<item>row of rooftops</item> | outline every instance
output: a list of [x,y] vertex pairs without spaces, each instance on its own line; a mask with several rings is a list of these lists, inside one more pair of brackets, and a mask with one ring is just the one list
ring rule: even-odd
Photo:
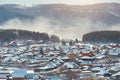
[[[118,67],[120,63],[119,57],[120,53],[120,45],[118,44],[96,44],[76,43],[76,44],[71,46],[67,45],[61,45],[60,43],[52,44],[35,44],[18,46],[14,46],[11,44],[13,43],[12,41],[9,46],[2,46],[0,48],[0,59],[1,67],[5,67],[5,66],[9,67],[13,67],[18,68],[26,72],[29,69],[33,70],[34,73],[38,73],[42,75],[57,73],[61,74],[64,72],[68,72],[65,70],[70,69],[74,71],[79,69],[78,73],[83,73],[88,72],[92,73],[91,76],[95,78],[99,76],[98,75],[102,76],[102,78],[106,79],[107,78],[112,80],[113,79],[112,77],[114,76],[116,80],[120,70],[120,68]],[[106,73],[109,74],[111,75],[109,76],[104,76]],[[2,72],[0,74],[3,75]],[[14,71],[16,71],[15,69]],[[13,75],[12,77],[14,77]],[[82,77],[81,75],[80,77]],[[9,72],[9,69],[8,70]],[[14,75],[14,72],[13,73]]]

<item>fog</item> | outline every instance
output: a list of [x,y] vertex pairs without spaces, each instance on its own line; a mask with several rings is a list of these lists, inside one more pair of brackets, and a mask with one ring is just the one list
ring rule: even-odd
[[[67,39],[73,39],[77,38],[81,40],[83,35],[83,34],[94,31],[107,30],[120,30],[119,25],[115,25],[110,27],[108,27],[105,25],[101,23],[95,23],[97,24],[92,23],[88,20],[81,20],[77,21],[74,23],[71,24],[73,25],[67,24],[51,24],[51,23],[50,19],[45,18],[41,17],[37,18],[33,20],[24,20],[14,19],[10,20],[5,23],[1,25],[0,24],[0,28],[5,29],[18,29],[27,30],[39,32],[43,33],[44,32],[49,34],[50,35],[54,34],[58,36],[62,39],[62,38]],[[59,23],[59,21],[54,22],[57,23]]]

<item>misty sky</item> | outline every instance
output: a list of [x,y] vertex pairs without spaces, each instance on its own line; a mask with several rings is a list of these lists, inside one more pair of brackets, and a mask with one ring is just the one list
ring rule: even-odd
[[103,2],[107,3],[105,2],[110,3],[115,2],[116,3],[120,3],[120,0],[0,0],[0,4],[24,4],[28,5],[35,4],[50,4],[61,3],[73,5],[83,5],[90,4],[101,3],[105,3]]

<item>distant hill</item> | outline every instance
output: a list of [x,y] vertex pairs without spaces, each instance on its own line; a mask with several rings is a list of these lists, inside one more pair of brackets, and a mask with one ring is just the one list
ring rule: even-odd
[[[86,5],[73,5],[57,4],[47,4],[35,5],[31,7],[29,7],[22,5],[14,4],[10,4],[0,5],[0,22],[1,24],[11,19],[17,18],[22,19],[33,19],[37,17],[44,17],[48,19],[50,19],[52,25],[53,23],[56,24],[70,24],[70,25],[78,21],[79,22],[81,20],[88,20],[93,23],[102,23],[106,25],[110,25],[119,24],[120,22],[120,4],[118,3],[100,3],[102,4]],[[54,21],[58,21],[58,23],[56,22]]]
[[[46,42],[46,41],[50,41],[59,42],[60,41],[59,37],[58,37],[55,35],[50,36],[46,33],[32,32],[33,31],[19,30],[11,29],[3,30],[5,29],[0,29],[0,41],[4,42],[7,41],[8,42],[14,40],[29,40],[27,39],[34,40],[38,40],[36,41],[42,40]],[[57,41],[56,39],[57,37]]]
[[91,32],[83,35],[83,40],[81,41],[86,42],[101,42],[105,43],[108,42],[106,43],[111,42],[119,43],[120,41],[120,31],[97,31],[95,32]]

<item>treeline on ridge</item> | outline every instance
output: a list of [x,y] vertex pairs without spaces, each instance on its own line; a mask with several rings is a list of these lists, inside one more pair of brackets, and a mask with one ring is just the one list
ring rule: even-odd
[[49,36],[47,33],[42,33],[31,31],[23,30],[9,29],[0,29],[0,40],[1,42],[5,42],[8,41],[6,42],[18,39],[19,40],[28,40],[29,39],[33,40],[37,40],[40,41],[38,40],[48,41],[55,42],[59,42],[60,40],[58,36],[54,35]]
[[118,43],[120,42],[120,31],[94,31],[96,32],[91,32],[83,35],[82,41],[85,42],[102,42],[107,43],[111,42]]

